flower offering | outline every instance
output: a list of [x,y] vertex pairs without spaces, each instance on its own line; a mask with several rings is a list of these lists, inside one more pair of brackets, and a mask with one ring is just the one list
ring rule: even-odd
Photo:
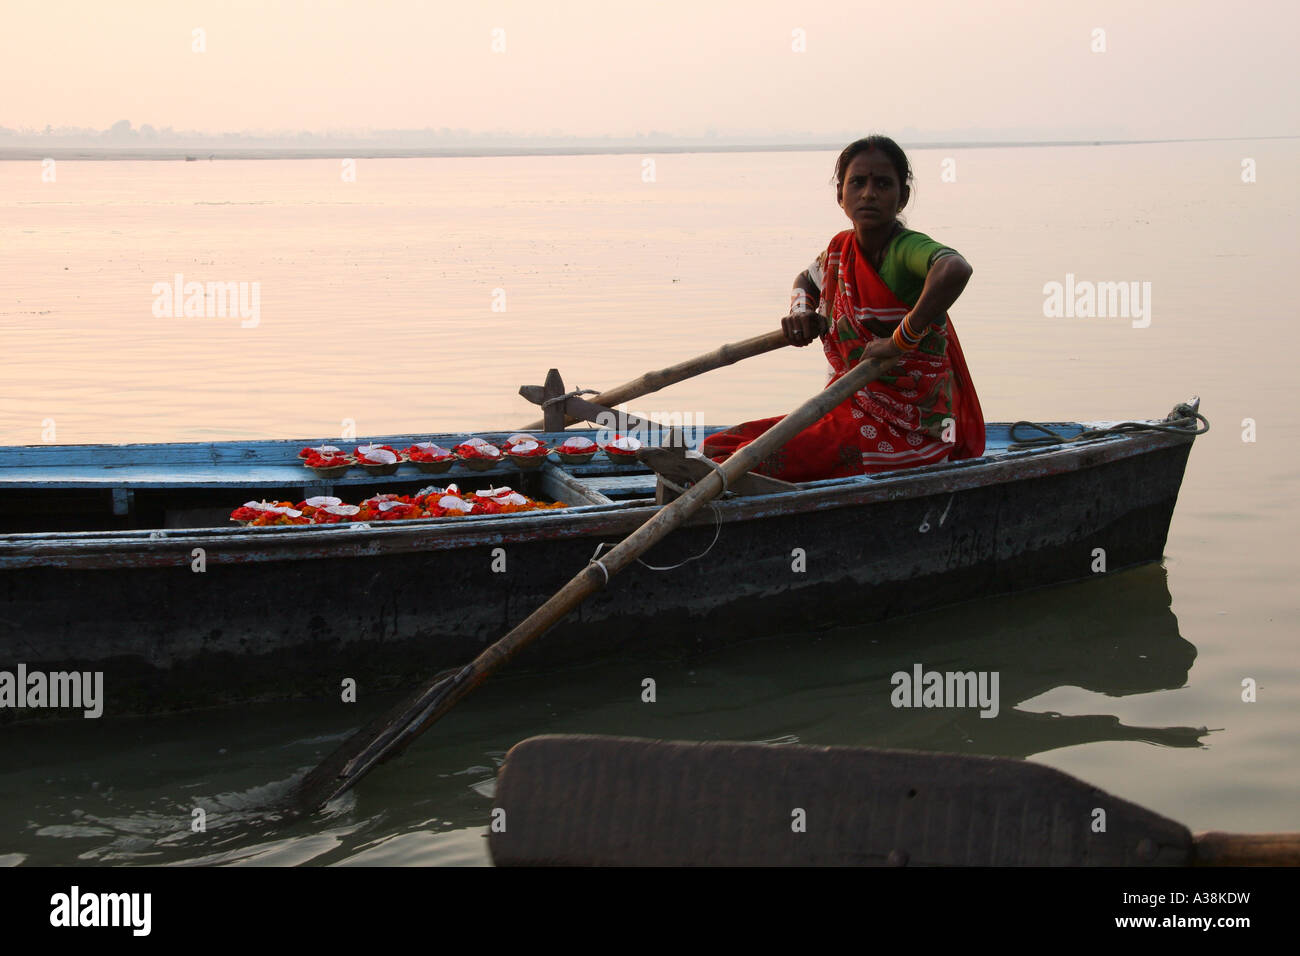
[[471,469],[481,471],[490,469],[502,463],[503,455],[501,449],[479,438],[472,438],[458,445],[453,450],[462,464]]
[[512,436],[505,441],[504,452],[517,467],[528,470],[539,468],[545,462],[550,450],[546,444],[531,436],[521,434]]
[[303,448],[299,455],[305,466],[321,477],[339,477],[356,463],[355,459],[334,446],[329,445],[312,448]]
[[479,491],[462,493],[454,483],[444,489],[433,486],[422,489],[413,496],[387,493],[371,496],[357,505],[344,503],[334,496],[316,496],[297,503],[287,502],[249,501],[231,513],[230,520],[253,526],[327,524],[433,518],[557,509],[567,507],[563,502],[548,503],[536,501],[508,487],[494,487]]
[[610,460],[618,464],[624,465],[637,463],[636,453],[642,446],[640,440],[633,437],[622,437],[615,433],[613,441],[605,445],[603,449]]
[[404,453],[413,464],[422,472],[438,474],[448,471],[456,462],[456,454],[450,450],[442,447],[431,441],[417,442],[406,449]]
[[563,462],[567,464],[584,464],[590,462],[599,448],[594,441],[582,436],[575,436],[568,439],[557,448],[557,453]]
[[405,460],[405,456],[390,446],[384,445],[361,445],[356,450],[356,459],[369,474],[376,475],[390,475],[396,472],[398,465]]

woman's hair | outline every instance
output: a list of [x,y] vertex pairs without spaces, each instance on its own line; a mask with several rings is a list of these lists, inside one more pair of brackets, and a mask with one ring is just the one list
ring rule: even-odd
[[835,184],[838,192],[843,183],[845,173],[853,159],[859,154],[878,149],[884,153],[897,173],[900,185],[900,193],[910,194],[913,183],[913,174],[908,160],[902,148],[891,138],[881,135],[871,135],[850,143],[841,153],[836,163],[835,176]]

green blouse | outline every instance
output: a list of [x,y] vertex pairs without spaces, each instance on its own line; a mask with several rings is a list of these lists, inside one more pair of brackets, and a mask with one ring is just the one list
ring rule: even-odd
[[[897,232],[889,241],[879,273],[881,279],[897,298],[909,307],[914,306],[922,291],[926,276],[932,264],[942,256],[959,254],[955,250],[940,243],[924,234],[904,228]],[[825,277],[826,252],[824,249],[807,271],[811,280],[820,293],[823,289]]]

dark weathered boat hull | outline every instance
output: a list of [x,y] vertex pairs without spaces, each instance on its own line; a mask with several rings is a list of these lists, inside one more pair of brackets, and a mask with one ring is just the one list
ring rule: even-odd
[[[145,535],[15,536],[0,552],[5,612],[0,637],[0,666],[104,671],[106,714],[207,706],[241,700],[337,696],[346,677],[368,692],[405,684],[438,668],[464,663],[531,612],[590,560],[599,541],[614,543],[653,513],[649,503],[628,502],[544,514],[399,523],[373,528],[214,530]],[[1160,559],[1192,440],[1181,435],[1147,434],[858,480],[813,483],[799,492],[720,502],[646,556],[648,565],[673,565],[710,548],[706,556],[669,571],[630,568],[521,657],[520,664],[542,666],[602,654],[693,649],[787,628],[811,629],[854,621],[873,621],[974,598],[1079,579],[1101,572]],[[206,571],[192,571],[195,548],[202,548]]]

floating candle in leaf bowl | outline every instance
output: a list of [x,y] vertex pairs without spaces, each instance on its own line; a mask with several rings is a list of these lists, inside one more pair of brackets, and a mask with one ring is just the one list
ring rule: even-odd
[[362,445],[357,448],[356,455],[359,464],[371,475],[380,476],[392,475],[406,458],[403,454],[386,445]]
[[431,441],[414,443],[403,452],[413,464],[422,472],[434,474],[444,473],[452,468],[457,459],[455,453],[438,445]]
[[498,466],[503,462],[503,453],[499,448],[481,439],[471,439],[458,445],[453,449],[462,464],[466,467],[476,471],[485,471]]
[[581,436],[574,436],[562,443],[556,450],[557,454],[565,464],[585,464],[591,461],[598,450],[597,444],[589,438]]
[[336,446],[327,444],[322,446],[306,447],[300,450],[298,457],[304,460],[313,457],[322,457],[326,458],[342,454],[342,450]]
[[356,460],[350,455],[341,452],[332,446],[323,446],[317,449],[303,449],[309,454],[304,457],[303,462],[306,467],[320,477],[329,478],[341,477],[345,472],[356,464]]
[[542,442],[529,436],[517,435],[508,439],[504,449],[507,455],[516,466],[524,470],[533,470],[541,467],[549,454],[549,448]]
[[621,465],[637,464],[636,452],[642,447],[642,443],[634,437],[622,437],[616,434],[613,441],[603,446],[603,450],[611,461]]

